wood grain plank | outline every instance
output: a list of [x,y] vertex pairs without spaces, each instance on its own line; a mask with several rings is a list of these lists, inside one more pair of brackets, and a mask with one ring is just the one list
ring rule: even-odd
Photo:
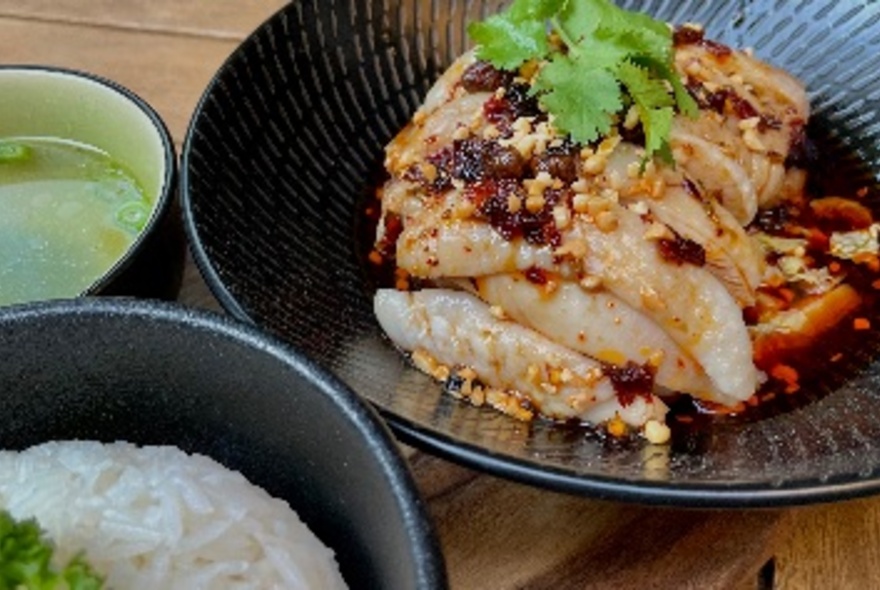
[[784,529],[786,512],[774,510],[745,512],[680,510],[648,507],[595,500],[554,493],[476,473],[429,455],[417,454],[410,459],[423,495],[427,497],[450,568],[452,589],[491,588],[495,589],[554,590],[615,588],[664,589],[737,589],[755,587],[759,568],[771,557],[778,536]]
[[804,588],[877,588],[880,578],[880,498],[868,498],[827,505],[823,505],[797,509],[791,514],[791,526],[785,539],[781,542],[776,555],[776,577],[778,590],[798,590]]
[[215,37],[223,39],[242,39],[273,13],[286,4],[286,0],[214,0],[210,2],[198,2],[174,0],[127,1],[109,0],[32,0],[25,2],[18,0],[0,0],[0,16],[13,17],[21,19],[77,23]]
[[84,70],[113,80],[127,87],[152,105],[164,120],[179,147],[197,102],[213,75],[225,59],[238,45],[238,41],[180,36],[152,32],[128,31],[64,23],[26,21],[12,18],[0,18],[0,54],[6,64],[41,64]]

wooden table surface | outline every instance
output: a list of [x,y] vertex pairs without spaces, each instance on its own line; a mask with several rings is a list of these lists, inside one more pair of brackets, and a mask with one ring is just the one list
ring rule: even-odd
[[[749,511],[697,511],[647,507],[581,498],[536,489],[472,471],[419,451],[402,446],[428,504],[444,549],[452,590],[472,589],[665,588],[868,588],[880,585],[880,498],[785,510]],[[81,69],[115,80],[145,98],[163,117],[179,147],[198,98],[221,63],[252,30],[286,2],[279,0],[0,0],[0,61],[7,64],[42,64]],[[185,304],[220,310],[189,260],[180,300]]]

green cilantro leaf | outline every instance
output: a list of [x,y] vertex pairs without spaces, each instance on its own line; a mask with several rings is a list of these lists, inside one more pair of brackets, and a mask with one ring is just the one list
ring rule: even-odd
[[581,61],[588,58],[575,56],[570,58],[558,55],[544,66],[534,88],[539,94],[542,103],[555,116],[554,125],[563,133],[570,134],[575,141],[589,143],[608,133],[613,122],[612,116],[622,108],[620,87],[613,73],[606,68],[589,68],[582,65]]
[[[515,0],[508,9],[480,23],[472,23],[468,30],[478,45],[477,56],[502,69],[514,69],[531,59],[543,60],[532,89],[545,109],[554,116],[554,123],[561,132],[570,134],[576,141],[591,142],[610,131],[615,118],[629,105],[635,105],[646,137],[646,159],[656,154],[671,162],[668,140],[676,110],[688,116],[696,116],[697,106],[674,70],[672,34],[670,27],[646,14],[621,9],[610,0]],[[558,43],[549,43],[548,29],[559,39]]]
[[672,151],[667,139],[671,133],[674,111],[671,107],[648,109],[639,109],[646,140],[645,149],[648,154],[657,153],[661,159],[670,164],[674,162]]
[[500,69],[510,70],[518,67],[530,59],[544,57],[549,51],[546,29],[542,21],[517,22],[502,14],[493,16],[482,22],[471,23],[468,28],[468,33],[479,45],[476,57],[490,62]]
[[630,52],[627,47],[608,39],[603,39],[591,34],[591,36],[582,38],[569,52],[570,55],[578,55],[584,57],[587,61],[587,65],[594,68],[601,67],[606,68],[612,71],[617,67],[619,63],[626,59]]
[[550,49],[548,41],[546,20],[560,10],[566,0],[516,0],[507,11],[493,15],[484,21],[471,23],[468,27],[468,33],[478,44],[477,56],[481,59],[489,61],[501,69],[514,69],[531,59],[542,59],[549,53]]
[[515,0],[509,8],[509,12],[512,18],[517,21],[522,21],[531,19],[535,19],[543,21],[552,17],[560,11],[565,5],[567,0]]
[[667,139],[670,135],[674,113],[675,98],[668,91],[665,80],[651,76],[648,70],[630,62],[623,62],[617,70],[619,79],[626,88],[639,114],[646,140],[645,149],[647,154],[657,153],[668,163],[672,163],[672,154]]
[[674,97],[670,95],[664,80],[652,76],[647,69],[628,61],[620,64],[616,72],[619,80],[626,88],[635,104],[640,107],[649,108],[672,107],[675,103]]
[[694,99],[687,90],[679,77],[669,65],[662,63],[649,64],[651,68],[660,73],[663,79],[667,81],[671,84],[676,101],[676,105],[679,111],[688,117],[695,118],[698,116],[699,107]]

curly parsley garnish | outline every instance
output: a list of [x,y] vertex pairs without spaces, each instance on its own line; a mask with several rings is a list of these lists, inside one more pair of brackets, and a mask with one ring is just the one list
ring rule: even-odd
[[646,157],[657,154],[669,163],[673,160],[668,141],[675,109],[689,116],[696,116],[697,106],[674,71],[672,31],[667,25],[644,14],[621,9],[608,0],[515,0],[509,8],[480,22],[471,23],[467,31],[478,44],[477,57],[500,69],[513,70],[532,60],[543,63],[531,87],[546,110],[554,116],[554,123],[559,131],[570,135],[576,142],[589,143],[608,134],[615,120],[632,106],[636,108],[644,133]]
[[56,570],[50,563],[54,548],[42,538],[42,531],[34,519],[15,521],[7,512],[0,510],[0,588],[20,590],[100,590],[103,585],[103,579],[94,572],[81,555],[74,557],[62,570]]

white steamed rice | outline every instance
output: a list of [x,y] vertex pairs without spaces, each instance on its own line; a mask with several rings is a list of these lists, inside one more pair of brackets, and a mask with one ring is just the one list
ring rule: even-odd
[[35,517],[54,543],[59,564],[83,549],[89,562],[106,577],[106,587],[117,590],[282,589],[345,589],[333,552],[314,535],[287,504],[248,482],[241,474],[229,470],[204,455],[189,455],[172,446],[138,447],[128,443],[103,444],[89,441],[48,442],[22,452],[0,451],[0,507],[18,519]]

